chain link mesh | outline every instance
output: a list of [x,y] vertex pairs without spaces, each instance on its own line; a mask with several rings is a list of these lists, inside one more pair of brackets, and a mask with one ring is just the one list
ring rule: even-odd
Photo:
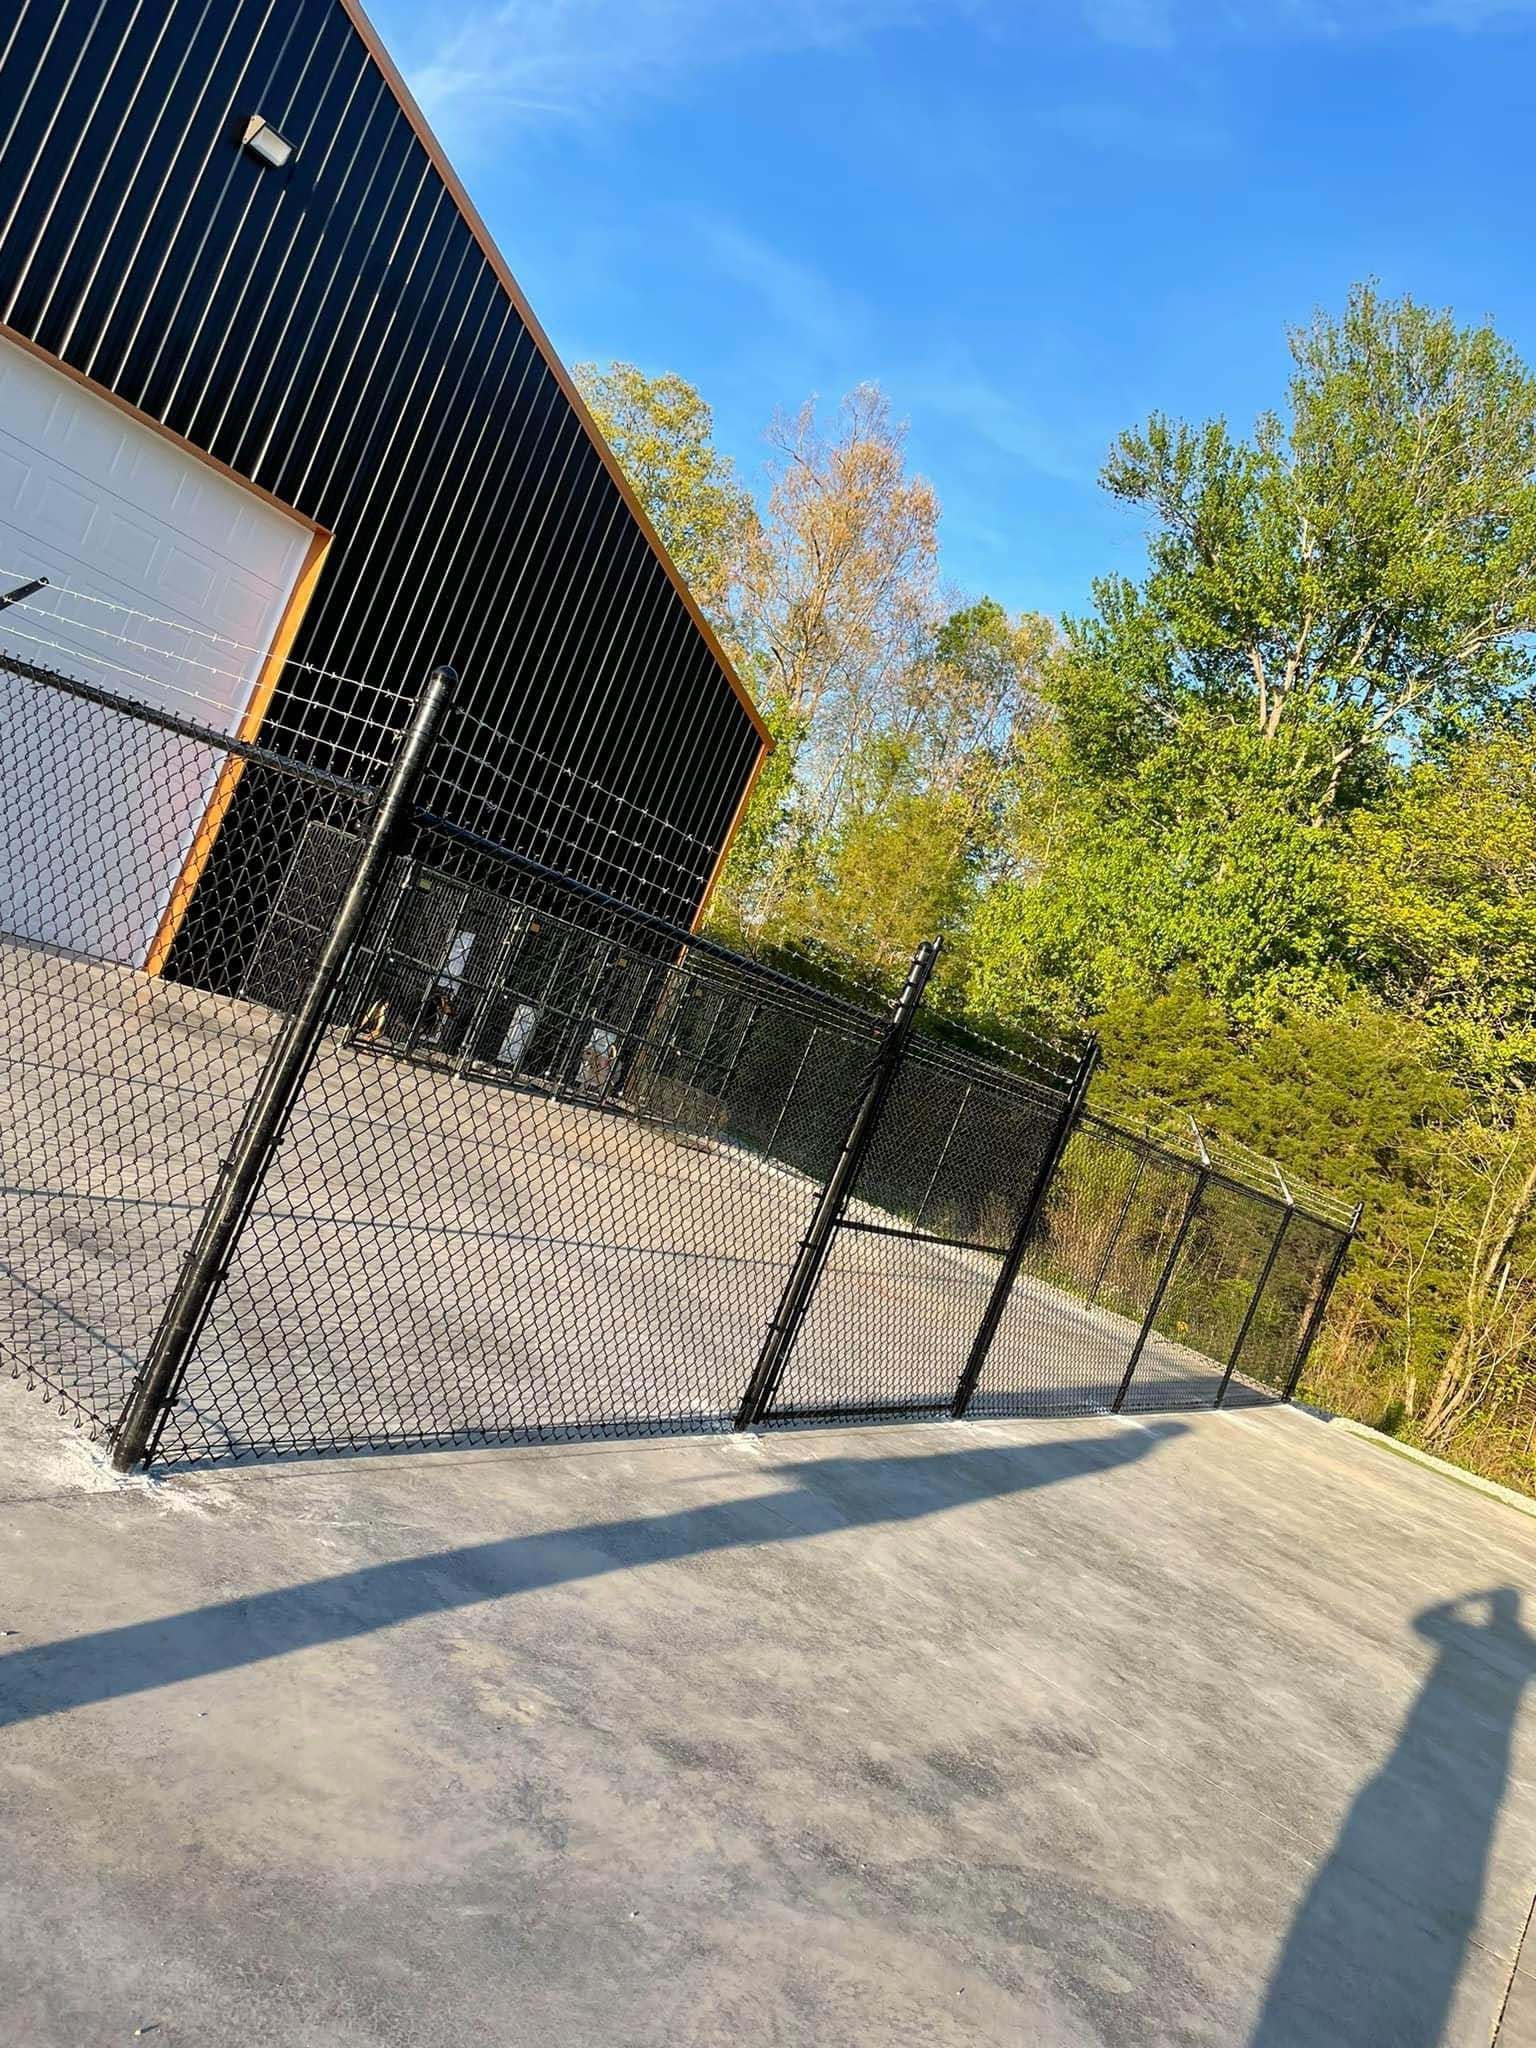
[[[181,720],[135,715],[105,692],[0,660],[0,1089],[0,1230],[0,1348],[13,1372],[38,1381],[80,1420],[110,1430],[133,1380],[284,1016],[282,1008],[241,999],[238,942],[222,943],[211,915],[191,943],[188,915],[218,822],[239,801],[263,829],[248,836],[250,857],[224,901],[224,928],[235,936],[269,909],[302,834],[319,825],[356,830],[372,799],[363,787],[306,771]],[[314,947],[292,949],[290,971],[302,984]],[[180,954],[182,979],[164,971]]]
[[[879,1073],[889,1082],[806,1300],[800,1300],[765,1421],[948,1411],[971,1361],[981,1368],[971,1413],[1067,1413],[1285,1396],[1337,1267],[1344,1230],[1221,1164],[1084,1115],[1056,1156],[1075,1097],[1061,1048],[1010,1057],[945,1030],[896,1039],[877,1010],[744,957],[420,811],[387,868],[336,991],[327,1029],[208,1311],[158,1448],[173,1460],[730,1427],[771,1331],[784,1337],[788,1280]],[[369,787],[8,657],[0,658],[0,980],[3,984],[0,1341],[6,1359],[98,1430],[110,1434],[153,1339],[231,1145],[353,877],[376,796]]]

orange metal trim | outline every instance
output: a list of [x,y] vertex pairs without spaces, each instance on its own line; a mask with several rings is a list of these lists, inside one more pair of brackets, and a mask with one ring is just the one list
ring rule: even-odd
[[631,513],[685,605],[692,620],[753,724],[762,751],[771,751],[773,744],[766,722],[683,579],[602,434],[406,84],[358,0],[339,0],[414,130],[540,352],[585,429]]
[[[144,962],[144,971],[151,975],[161,974],[212,851],[246,765],[239,756],[227,757],[218,777]],[[251,742],[258,737],[320,575],[333,536],[316,529],[236,733],[238,739]]]
[[0,320],[0,337],[22,350],[163,439],[315,534],[329,541],[330,532],[313,519],[244,476],[161,422]]

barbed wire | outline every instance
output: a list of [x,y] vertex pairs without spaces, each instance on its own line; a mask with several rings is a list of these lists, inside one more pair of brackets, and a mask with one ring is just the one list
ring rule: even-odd
[[[271,657],[271,650],[184,620],[170,619],[79,588],[50,575],[44,587],[45,592],[65,595],[80,603],[96,606],[254,656],[263,663]],[[415,693],[397,690],[290,655],[284,657],[284,666],[296,668],[326,680],[340,681],[390,697],[406,708],[415,702]],[[0,581],[30,581],[36,572],[0,567]],[[20,600],[15,608],[45,609],[32,598]],[[237,677],[243,673],[202,663],[212,672]],[[85,630],[96,630],[88,620],[72,621]],[[177,655],[173,657],[193,662],[192,656]]]
[[[583,788],[596,791],[624,805],[636,815],[661,825],[668,831],[705,851],[712,859],[717,850],[715,843],[688,832],[671,820],[593,778],[585,776],[532,744],[507,733],[486,719],[465,709],[456,709],[452,716],[455,723],[475,727],[499,746],[512,749],[552,767],[559,773],[581,783]],[[451,738],[441,742],[446,747],[475,758],[472,749]]]

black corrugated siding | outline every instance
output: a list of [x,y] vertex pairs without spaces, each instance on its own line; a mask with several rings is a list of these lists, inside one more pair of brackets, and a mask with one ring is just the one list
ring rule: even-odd
[[[295,656],[386,690],[411,691],[435,659],[451,659],[465,678],[465,720],[435,800],[455,816],[656,911],[684,918],[696,903],[759,749],[751,723],[339,0],[23,0],[18,20],[0,30],[0,318],[337,535]],[[336,766],[371,736],[359,720],[383,701],[291,670],[270,727]],[[291,167],[274,173],[237,146],[247,116],[259,110],[297,147]],[[237,852],[238,830],[225,830],[224,863]]]

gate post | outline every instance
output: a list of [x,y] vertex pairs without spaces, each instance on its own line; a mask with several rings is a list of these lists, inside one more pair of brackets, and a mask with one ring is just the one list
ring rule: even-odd
[[1163,1266],[1112,1406],[1112,1412],[1119,1413],[1123,1405],[1188,1233],[1202,1202],[1209,1179],[1209,1166],[1202,1141],[1202,1164],[1196,1174],[1193,1187],[1171,1247]]
[[950,1406],[952,1419],[962,1418],[968,1409],[1022,1263],[1026,1247],[1086,1098],[1087,1090],[1100,1056],[1097,1039],[1091,1040],[1080,1061],[1042,1165],[1004,1258]]
[[453,669],[441,665],[430,674],[388,776],[379,791],[355,867],[302,997],[273,1045],[134,1384],[111,1436],[113,1468],[125,1472],[152,1457],[214,1297],[228,1270],[239,1239],[324,1032],[359,935],[374,904],[457,680]]
[[1288,1403],[1293,1400],[1295,1392],[1349,1250],[1358,1231],[1363,1212],[1363,1203],[1357,1203],[1348,1231],[1342,1235],[1323,1286],[1315,1303],[1290,1373],[1282,1399]]
[[736,1430],[748,1429],[763,1418],[771,1406],[819,1280],[836,1229],[873,1136],[941,945],[937,939],[920,944],[875,1057],[869,1080],[853,1116],[839,1154],[805,1232],[735,1420]]
[[1217,1408],[1221,1406],[1284,1241],[1294,1210],[1294,1204],[1287,1191],[1287,1207],[1282,1211],[1280,1222],[1236,1335],[1214,1403]]
[[773,1156],[776,1143],[791,1101],[813,1050],[820,1027],[813,1025],[808,1035],[805,1047],[789,1087],[782,1101],[767,1141],[763,1149],[765,1156]]

